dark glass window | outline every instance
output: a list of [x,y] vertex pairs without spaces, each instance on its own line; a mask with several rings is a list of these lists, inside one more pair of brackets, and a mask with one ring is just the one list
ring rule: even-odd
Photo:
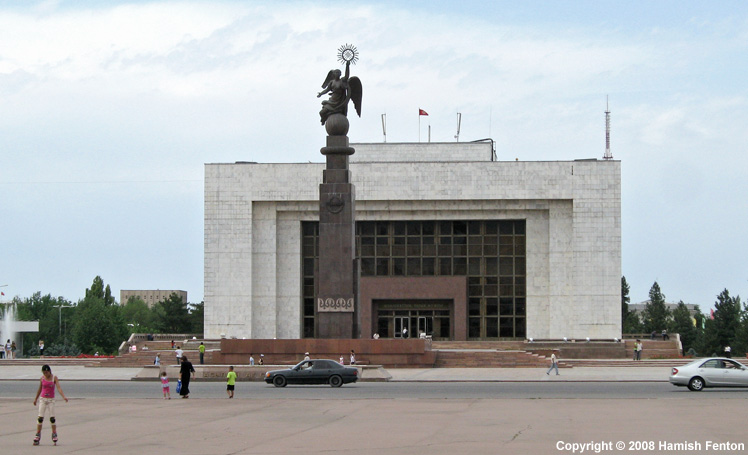
[[[361,221],[356,224],[356,253],[359,260],[362,276],[466,276],[468,280],[468,335],[470,339],[525,338],[526,294],[526,224],[524,220],[489,220],[427,221]],[[318,254],[318,222],[302,222],[302,245],[304,337],[314,336],[314,288],[316,258]],[[443,332],[445,337],[449,336],[449,319],[445,318],[433,328],[435,334]],[[381,337],[394,337],[394,326],[384,326],[385,322],[377,320]]]

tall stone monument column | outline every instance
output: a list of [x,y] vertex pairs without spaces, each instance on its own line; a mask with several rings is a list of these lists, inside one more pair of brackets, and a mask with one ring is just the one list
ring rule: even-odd
[[350,76],[350,63],[357,61],[358,55],[355,46],[347,44],[339,49],[338,58],[345,66],[345,76],[337,69],[330,70],[317,97],[329,94],[329,99],[322,101],[321,122],[327,131],[326,147],[321,148],[321,153],[326,156],[326,168],[323,172],[323,182],[320,186],[319,229],[319,244],[315,317],[317,338],[358,338],[360,331],[357,321],[359,316],[358,305],[358,268],[355,262],[355,193],[349,170],[349,157],[356,151],[349,146],[347,110],[349,101],[353,101],[357,114],[361,115],[362,86],[359,78]]
[[320,184],[318,277],[316,306],[317,338],[356,338],[358,329],[356,325],[357,291],[357,267],[355,267],[355,190],[349,169],[349,158],[355,151],[349,144],[347,133],[348,119],[341,114],[333,114],[327,120],[326,124],[328,135],[326,139],[327,145],[321,149],[321,153],[326,156],[326,168],[323,172],[323,183]]

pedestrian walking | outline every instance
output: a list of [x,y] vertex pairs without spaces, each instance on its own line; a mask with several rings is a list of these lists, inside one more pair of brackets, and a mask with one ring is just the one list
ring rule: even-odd
[[730,358],[731,358],[731,347],[729,346],[724,347],[725,357]]
[[166,371],[163,371],[160,378],[163,396],[164,399],[171,399],[170,394],[170,386],[168,376]]
[[184,354],[183,355],[183,351],[180,346],[177,346],[177,350],[176,348],[175,353],[177,364],[178,365],[180,364],[180,360],[181,360]]
[[38,343],[40,356],[41,357],[45,356],[44,355],[44,342],[43,340],[39,340],[39,345]]
[[200,364],[203,365],[204,363],[205,346],[203,342],[201,342],[199,348],[199,354]]
[[39,445],[41,437],[41,432],[45,414],[48,413],[52,432],[52,440],[55,446],[58,440],[55,411],[55,387],[63,399],[68,402],[67,398],[64,394],[60,385],[58,378],[52,374],[51,369],[49,365],[43,365],[41,370],[43,374],[40,380],[40,383],[33,404],[35,407],[39,403],[38,408],[37,431],[33,443],[35,445]]
[[229,365],[229,370],[227,374],[227,393],[230,400],[234,397],[235,384],[237,377],[236,373],[234,371],[234,367]]
[[354,350],[351,350],[350,353],[350,365],[355,365],[356,360],[355,355],[355,354]]
[[253,355],[254,354],[250,354],[249,360],[249,364],[250,366],[254,366],[255,365],[255,361]]
[[182,356],[180,370],[181,388],[179,392],[183,399],[189,398],[189,392],[190,394],[189,386],[190,378],[195,376],[195,370],[191,362],[189,362],[187,356]]
[[551,364],[550,367],[546,373],[548,375],[554,368],[556,372],[556,375],[559,375],[557,360],[555,353],[552,353],[550,360],[551,360]]

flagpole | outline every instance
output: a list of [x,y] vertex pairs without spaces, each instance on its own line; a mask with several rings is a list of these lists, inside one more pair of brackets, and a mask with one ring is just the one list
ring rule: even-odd
[[418,120],[419,120],[418,125],[418,134],[419,144],[421,141],[421,137],[420,120],[421,116],[420,111],[419,109]]

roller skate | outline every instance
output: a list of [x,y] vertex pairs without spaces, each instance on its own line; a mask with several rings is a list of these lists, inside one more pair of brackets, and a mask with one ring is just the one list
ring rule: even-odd
[[40,433],[36,433],[35,437],[33,441],[33,445],[35,445],[35,446],[40,444],[41,435]]
[[52,439],[53,443],[55,446],[57,445],[58,437],[57,433],[55,432],[53,432],[52,435]]

